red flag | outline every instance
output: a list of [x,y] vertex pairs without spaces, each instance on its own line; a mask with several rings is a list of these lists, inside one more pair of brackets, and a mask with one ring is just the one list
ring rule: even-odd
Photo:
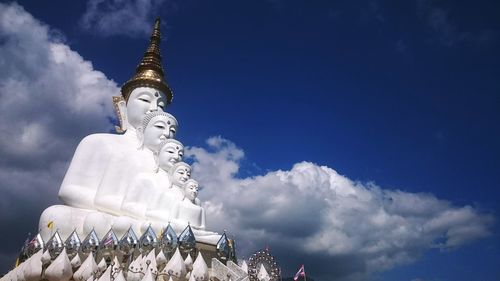
[[305,276],[305,272],[304,265],[301,265],[300,269],[298,271],[295,275],[294,277],[294,281],[297,281],[300,276],[306,277]]

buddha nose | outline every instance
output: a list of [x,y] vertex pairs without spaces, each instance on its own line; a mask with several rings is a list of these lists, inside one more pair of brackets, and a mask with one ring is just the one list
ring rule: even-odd
[[170,139],[170,138],[174,138],[174,135],[171,129],[170,131],[170,128],[167,128],[165,132],[164,133],[165,136]]
[[171,137],[170,131],[168,127],[163,130],[163,135],[168,139],[172,138]]
[[158,105],[156,101],[152,102],[151,102],[149,107],[149,111],[151,112],[153,111],[157,111],[158,109]]

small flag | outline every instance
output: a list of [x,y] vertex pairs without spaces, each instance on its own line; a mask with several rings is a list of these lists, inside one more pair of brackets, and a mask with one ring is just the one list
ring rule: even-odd
[[114,243],[112,234],[111,234],[107,236],[106,239],[103,244],[105,245],[103,246],[109,246],[114,244],[112,243]]
[[28,244],[28,247],[35,247],[39,245],[39,242],[37,238],[39,237],[36,236],[34,237],[32,237],[34,238],[30,240]]
[[53,228],[54,224],[53,220],[52,222],[51,220],[47,225],[48,228],[51,229]]
[[300,276],[305,277],[305,272],[304,265],[301,265],[300,269],[298,271],[295,275],[293,279],[295,280],[293,281],[297,281]]

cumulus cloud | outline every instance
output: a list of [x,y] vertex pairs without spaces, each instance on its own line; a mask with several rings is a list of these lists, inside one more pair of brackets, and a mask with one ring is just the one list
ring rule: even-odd
[[[10,237],[14,239],[23,240],[28,231],[35,231],[37,217],[43,207],[57,201],[57,191],[72,154],[78,142],[84,135],[97,131],[106,132],[114,127],[108,120],[113,114],[111,97],[119,93],[116,83],[110,80],[101,72],[94,70],[91,62],[85,60],[61,41],[60,37],[47,26],[34,18],[18,4],[0,4],[0,189],[2,193],[0,200],[0,225],[17,226],[7,233],[2,233],[2,237]],[[15,251],[20,244],[8,243],[2,251]]]
[[242,254],[247,257],[251,251],[269,244],[282,261],[291,264],[308,263],[309,270],[316,274],[348,280],[358,280],[374,272],[386,270],[400,264],[414,261],[426,250],[431,248],[452,249],[489,235],[489,228],[493,218],[469,206],[456,206],[450,202],[437,198],[431,194],[417,193],[385,189],[374,184],[354,181],[328,167],[308,162],[297,163],[289,170],[272,171],[264,175],[247,178],[236,178],[241,159],[245,153],[231,142],[220,137],[214,137],[207,140],[208,148],[191,147],[187,154],[193,158],[194,175],[204,187],[201,193],[207,212],[208,225],[218,230],[229,227],[230,232],[235,234]]
[[[80,21],[82,27],[86,30],[95,32],[96,35],[106,36],[113,35],[123,35],[135,37],[145,36],[150,34],[152,26],[151,20],[159,15],[159,8],[167,1],[163,0],[90,0],[87,4],[87,9]],[[171,3],[171,9],[175,9],[175,4]]]

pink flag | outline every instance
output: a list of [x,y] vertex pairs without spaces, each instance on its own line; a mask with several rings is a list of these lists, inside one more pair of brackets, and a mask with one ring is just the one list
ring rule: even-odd
[[36,236],[27,244],[30,245],[36,245],[38,243],[37,238],[37,236]]
[[304,266],[303,264],[295,275],[294,277],[294,281],[297,281],[300,276],[306,277],[305,276],[305,271]]
[[112,234],[110,234],[110,236],[109,234],[103,244],[106,246],[114,245],[112,244],[114,243]]

